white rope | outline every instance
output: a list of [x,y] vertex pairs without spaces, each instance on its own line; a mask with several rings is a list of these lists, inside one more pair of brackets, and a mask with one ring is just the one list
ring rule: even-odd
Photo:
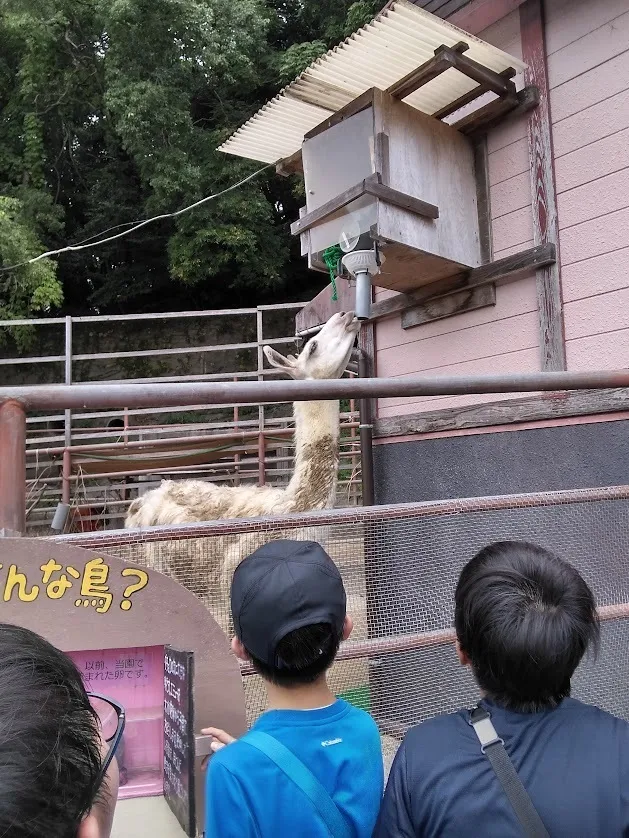
[[153,222],[170,218],[174,218],[192,210],[205,203],[220,197],[240,187],[274,165],[270,164],[258,170],[236,183],[212,195],[207,196],[177,211],[154,216],[136,224],[129,229],[111,236],[88,243],[82,243],[66,246],[62,248],[45,252],[37,256],[11,266],[0,267],[0,272],[7,272],[39,261],[43,259],[69,252],[74,252],[97,247],[128,235]]

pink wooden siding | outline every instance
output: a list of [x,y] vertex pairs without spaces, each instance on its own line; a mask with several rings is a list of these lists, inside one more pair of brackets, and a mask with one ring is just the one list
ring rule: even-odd
[[547,44],[554,140],[568,367],[575,370],[629,366],[629,6],[626,0],[605,0],[595,3],[584,0],[549,0],[547,17]]
[[[548,65],[556,175],[568,368],[575,370],[629,367],[629,0],[546,0]],[[398,315],[376,325],[377,366],[378,376],[392,375],[522,371],[539,370],[539,354],[535,278],[531,276],[497,289],[497,306],[402,331]],[[509,255],[532,245],[532,213],[526,123],[524,118],[507,122],[491,133],[488,140],[494,259]],[[492,396],[405,400],[381,399],[378,412],[382,417],[495,400]],[[521,54],[519,18],[517,11],[482,33],[481,37],[515,55]]]
[[[376,325],[377,371],[379,376],[394,376],[425,373],[430,375],[539,370],[539,351],[535,278],[531,276],[498,288],[496,306],[427,324],[404,331],[401,327],[399,314]],[[503,124],[488,137],[494,257],[499,258],[532,245],[532,219],[526,120],[522,118]],[[494,400],[494,396],[476,397],[438,397],[412,400],[385,399],[379,400],[378,415],[384,417]],[[484,39],[517,56],[521,55],[519,16],[516,11],[481,34]],[[379,300],[391,294],[380,292],[376,295]]]

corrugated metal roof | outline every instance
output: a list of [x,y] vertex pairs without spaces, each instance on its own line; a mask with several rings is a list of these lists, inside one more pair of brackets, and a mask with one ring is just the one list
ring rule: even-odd
[[[526,67],[521,61],[429,13],[405,0],[395,0],[371,22],[317,60],[240,128],[220,147],[220,151],[267,163],[276,163],[300,150],[304,135],[361,94],[374,87],[386,89],[433,57],[435,49],[442,45],[452,46],[463,40],[470,46],[466,56],[499,73],[511,67],[521,72]],[[455,69],[448,70],[403,100],[424,112],[431,114],[450,104],[475,87],[476,83]]]

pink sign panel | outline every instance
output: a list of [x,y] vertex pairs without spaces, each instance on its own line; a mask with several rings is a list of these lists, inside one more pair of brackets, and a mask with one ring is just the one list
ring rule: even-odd
[[116,700],[125,708],[126,716],[125,731],[117,756],[121,777],[119,799],[163,794],[164,714],[164,646],[126,648],[67,652],[81,673],[87,691],[99,693]]

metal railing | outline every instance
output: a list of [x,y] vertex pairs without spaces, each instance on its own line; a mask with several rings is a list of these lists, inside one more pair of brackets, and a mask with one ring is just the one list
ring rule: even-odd
[[574,373],[566,372],[448,377],[413,377],[390,379],[362,378],[347,380],[180,383],[161,384],[151,383],[116,384],[105,387],[88,384],[0,388],[0,529],[17,532],[24,532],[25,486],[25,465],[26,411],[46,409],[153,408],[169,405],[232,405],[258,403],[261,409],[267,403],[319,399],[359,399],[388,396],[413,396],[475,394],[505,392],[526,392],[616,388],[629,386],[629,370],[612,371]]
[[[273,411],[260,402],[208,404],[201,399],[194,404],[186,402],[186,416],[180,419],[181,405],[152,403],[149,407],[121,405],[109,409],[105,401],[97,405],[51,406],[28,412],[25,440],[26,454],[26,508],[29,533],[44,534],[59,502],[72,506],[76,526],[81,529],[119,524],[134,493],[142,490],[151,479],[187,477],[237,485],[243,482],[285,484],[289,478],[293,456],[289,410],[275,404]],[[12,368],[32,374],[41,367],[50,370],[57,383],[43,386],[91,386],[103,396],[110,387],[155,384],[160,387],[212,382],[264,382],[278,375],[277,371],[264,368],[264,344],[294,350],[297,339],[292,333],[292,315],[304,306],[300,302],[230,310],[193,311],[152,314],[52,318],[0,321],[0,329],[48,327],[52,347],[38,355],[0,358],[0,379]],[[210,342],[203,334],[196,344],[164,348],[164,341],[154,337],[154,348],[129,349],[119,337],[120,351],[86,352],[81,328],[98,329],[139,324],[146,327],[174,322],[192,324],[211,322],[213,330],[245,333],[248,339],[232,343]],[[340,503],[360,503],[358,414],[352,401],[342,416]],[[171,364],[181,356],[192,368],[184,375],[171,368],[148,378],[132,368],[128,378],[120,377],[136,359],[141,365]],[[111,376],[112,361],[120,372]],[[269,316],[275,321],[269,329]]]

